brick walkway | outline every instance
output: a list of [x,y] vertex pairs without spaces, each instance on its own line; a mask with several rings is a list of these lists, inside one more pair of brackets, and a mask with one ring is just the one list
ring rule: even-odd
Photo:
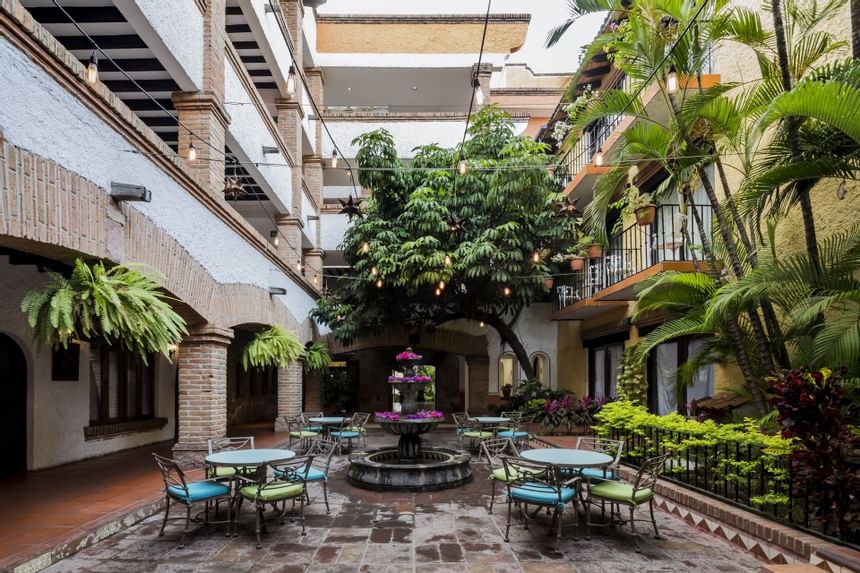
[[[758,571],[761,564],[752,556],[665,513],[657,514],[664,540],[642,535],[642,554],[636,554],[628,533],[607,529],[596,530],[591,541],[586,541],[580,528],[578,541],[573,540],[572,512],[567,515],[561,555],[552,552],[552,539],[546,536],[549,519],[540,517],[528,531],[521,526],[512,528],[510,544],[503,541],[506,506],[500,494],[494,516],[486,512],[489,489],[486,466],[474,464],[474,482],[458,489],[427,494],[377,493],[356,489],[345,482],[346,457],[336,458],[331,478],[332,515],[326,515],[318,486],[310,486],[314,502],[307,510],[308,535],[300,537],[298,524],[271,522],[261,550],[255,549],[252,512],[244,508],[240,536],[229,540],[221,531],[196,530],[185,549],[177,548],[182,522],[171,522],[164,537],[158,538],[159,516],[153,516],[44,570],[51,573],[92,572],[169,572],[173,573],[232,572],[412,572],[416,573],[499,572],[670,572],[725,573]],[[372,442],[392,442],[394,438],[373,435]],[[450,438],[450,433],[438,432],[435,440]]]

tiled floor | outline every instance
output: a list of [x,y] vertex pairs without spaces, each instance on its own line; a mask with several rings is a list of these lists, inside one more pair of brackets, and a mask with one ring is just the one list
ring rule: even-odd
[[[487,513],[489,486],[485,465],[474,464],[474,480],[463,488],[433,493],[416,494],[364,491],[351,486],[345,482],[346,457],[336,458],[331,475],[332,514],[326,515],[318,485],[310,489],[315,502],[307,509],[307,536],[300,536],[298,524],[288,522],[282,526],[273,520],[259,550],[255,548],[252,512],[245,508],[239,537],[227,538],[222,530],[196,529],[185,549],[177,548],[182,522],[171,522],[164,537],[158,537],[159,516],[153,517],[88,548],[46,570],[51,573],[91,572],[170,572],[174,573],[231,572],[412,572],[416,573],[499,572],[670,572],[725,573],[758,571],[760,564],[754,557],[667,514],[657,514],[664,540],[655,540],[648,534],[642,536],[642,554],[634,553],[634,544],[626,531],[603,529],[596,531],[588,542],[572,523],[572,513],[568,513],[560,555],[552,552],[552,539],[547,536],[549,519],[541,515],[528,531],[519,525],[511,529],[511,543],[502,540],[507,509],[500,494],[494,516]],[[379,436],[372,441],[393,441],[393,437]],[[440,431],[434,442],[451,436]]]
[[[0,523],[0,572],[25,558],[31,558],[51,549],[55,545],[78,538],[102,524],[109,522],[137,507],[161,498],[162,481],[150,453],[170,454],[171,443],[162,443],[9,478],[0,478],[0,508],[2,512]],[[238,430],[245,433],[253,432],[261,446],[274,445],[284,439],[271,431],[271,425],[257,425]]]

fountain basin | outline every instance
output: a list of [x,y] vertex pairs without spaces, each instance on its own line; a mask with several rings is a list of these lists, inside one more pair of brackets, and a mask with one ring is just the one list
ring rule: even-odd
[[457,487],[469,482],[472,477],[470,463],[471,455],[462,451],[444,448],[428,447],[423,449],[421,456],[413,461],[402,461],[399,450],[392,448],[381,448],[352,453],[349,457],[350,464],[347,474],[347,481],[355,486],[376,491],[435,491]]

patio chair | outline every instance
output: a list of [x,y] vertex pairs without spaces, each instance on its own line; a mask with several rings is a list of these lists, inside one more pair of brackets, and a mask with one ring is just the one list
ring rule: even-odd
[[350,431],[354,431],[359,432],[364,448],[367,448],[366,436],[367,438],[367,424],[372,414],[367,413],[357,412],[353,414],[351,425],[347,429]]
[[280,514],[280,522],[284,524],[286,517],[286,501],[291,500],[294,511],[296,501],[299,500],[300,510],[299,520],[302,526],[301,535],[306,535],[304,512],[306,483],[313,459],[313,456],[304,456],[286,460],[270,462],[258,468],[256,482],[240,488],[239,493],[242,499],[247,499],[255,505],[256,513],[256,524],[255,531],[258,549],[262,547],[261,535],[265,530],[263,515],[266,505],[276,506],[279,501],[283,504]]
[[[324,501],[326,508],[326,513],[330,515],[330,509],[327,494],[327,489],[328,475],[332,458],[339,445],[337,441],[327,437],[323,437],[313,442],[307,453],[313,459],[312,464],[306,477],[306,482],[322,482]],[[308,503],[311,502],[306,490],[305,492]]]
[[336,440],[338,444],[337,449],[339,454],[342,454],[342,448],[344,440],[346,440],[349,448],[352,449],[352,440],[359,439],[361,435],[360,432],[352,429],[355,425],[355,416],[345,419],[343,423],[340,425],[338,430],[332,431],[329,434],[332,438]]
[[301,416],[303,426],[302,430],[309,431],[320,433],[323,431],[323,427],[321,425],[310,422],[310,418],[319,418],[324,417],[324,413],[320,411],[316,411],[312,412],[302,412],[300,416]]
[[509,535],[512,513],[514,504],[519,504],[518,511],[527,529],[529,520],[540,512],[536,511],[530,516],[528,512],[528,505],[532,505],[552,511],[553,520],[548,533],[552,535],[552,525],[556,526],[555,550],[558,551],[561,536],[564,510],[568,503],[572,505],[578,522],[578,513],[576,512],[577,492],[581,480],[579,476],[565,480],[557,466],[549,463],[539,462],[519,457],[502,457],[507,489],[508,515],[505,533],[505,541],[510,542]]
[[584,468],[579,471],[580,475],[587,481],[612,480],[620,480],[618,471],[625,441],[605,438],[583,436],[578,438],[575,447],[577,449],[589,450],[604,453],[613,457],[612,463],[604,468]]
[[231,520],[230,505],[230,497],[231,489],[217,478],[211,478],[192,482],[188,482],[182,469],[175,460],[152,453],[162,473],[166,498],[165,513],[159,536],[163,536],[172,503],[180,503],[186,507],[185,525],[179,547],[184,549],[186,537],[190,530],[192,504],[199,502],[206,502],[205,523],[208,523],[208,506],[209,502],[223,498],[227,498],[228,504],[228,524]]
[[465,412],[455,412],[451,414],[455,423],[458,442],[460,442],[462,438],[463,434],[471,428],[470,423],[470,416]]
[[604,522],[596,524],[591,522],[590,506],[596,502],[608,502],[612,505],[626,505],[629,509],[629,521],[636,545],[636,552],[640,552],[639,540],[635,527],[635,521],[650,521],[645,519],[635,519],[634,512],[643,504],[648,503],[652,525],[654,529],[656,539],[661,539],[654,512],[654,487],[669,455],[668,453],[647,459],[640,468],[632,484],[619,481],[605,480],[589,485],[586,500],[586,539],[590,539],[590,529],[592,525],[603,526],[607,525],[615,526],[614,512],[610,512],[610,518],[609,523]]
[[481,452],[481,457],[486,457],[490,467],[490,473],[489,478],[491,482],[491,492],[490,503],[488,513],[492,514],[496,493],[496,482],[506,482],[506,474],[502,460],[502,456],[506,456],[519,457],[520,454],[512,440],[507,438],[495,438],[485,440],[480,444]]
[[522,448],[528,446],[531,436],[529,428],[534,416],[525,416],[518,412],[519,415],[511,418],[512,421],[508,428],[497,432],[497,437],[511,439]]
[[305,428],[301,416],[284,416],[283,418],[289,434],[288,448],[291,448],[294,440],[299,441],[299,446],[307,450],[312,440],[318,436],[319,432],[307,430]]
[[494,437],[494,433],[490,431],[484,430],[482,425],[477,420],[469,419],[469,425],[467,430],[462,433],[462,437],[468,438],[470,441],[470,448],[474,451],[476,448],[476,441],[479,446],[481,441]]
[[[219,452],[246,449],[255,449],[254,436],[246,436],[244,437],[233,437],[211,438],[208,441],[208,455]],[[235,474],[237,468],[226,466],[207,466],[207,478],[217,477],[218,478],[232,478]],[[238,468],[243,475],[253,475],[257,467],[248,467],[246,468]]]

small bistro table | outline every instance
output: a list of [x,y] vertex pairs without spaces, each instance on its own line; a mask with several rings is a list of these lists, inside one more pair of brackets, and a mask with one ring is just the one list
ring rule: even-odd
[[323,430],[323,433],[328,434],[331,427],[340,427],[345,421],[350,419],[349,417],[335,416],[329,416],[327,417],[317,417],[309,418],[308,422],[321,426]]
[[509,423],[512,419],[505,417],[481,416],[471,417],[482,426],[482,428],[486,427],[492,431],[495,436],[496,431],[500,425]]
[[206,456],[205,461],[209,464],[214,466],[231,467],[241,467],[260,466],[275,461],[291,459],[297,455],[292,450],[284,449],[242,449],[240,450],[228,450],[214,453]]
[[607,454],[590,450],[555,448],[545,448],[543,449],[532,449],[521,453],[522,457],[530,460],[553,464],[559,466],[571,468],[598,468],[610,465],[613,461],[613,457]]

